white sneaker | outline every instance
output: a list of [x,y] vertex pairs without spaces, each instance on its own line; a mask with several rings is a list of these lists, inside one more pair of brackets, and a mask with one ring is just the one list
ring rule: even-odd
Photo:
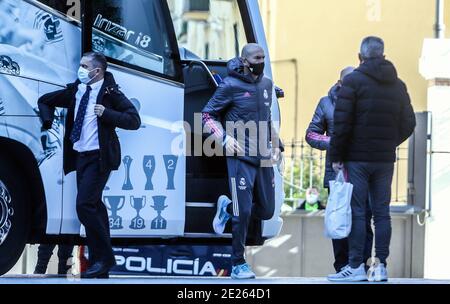
[[213,220],[213,228],[216,234],[223,234],[227,221],[231,218],[231,215],[226,211],[227,207],[231,202],[231,201],[227,196],[223,195],[221,196],[220,196],[217,202],[217,207],[216,214]]
[[232,267],[231,278],[234,279],[253,279],[257,276],[255,274],[248,263],[245,263],[240,265]]
[[351,268],[350,266],[346,266],[342,268],[340,272],[336,274],[332,274],[328,275],[327,279],[330,281],[337,282],[350,282],[367,281],[367,275],[365,269],[364,264],[362,264],[357,268]]
[[368,280],[371,282],[375,282],[388,281],[388,274],[385,265],[382,263],[374,263],[370,268],[368,272]]

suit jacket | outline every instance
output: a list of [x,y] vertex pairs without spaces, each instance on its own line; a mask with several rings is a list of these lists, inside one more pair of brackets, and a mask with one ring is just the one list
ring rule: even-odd
[[[140,117],[136,109],[128,99],[118,88],[113,76],[110,72],[106,72],[103,84],[97,98],[97,103],[104,106],[105,110],[102,116],[98,118],[98,137],[100,149],[100,165],[101,171],[116,170],[120,167],[121,155],[120,144],[115,129],[116,127],[129,130],[135,130],[139,129],[141,122]],[[38,101],[38,105],[43,124],[46,129],[50,128],[54,118],[55,107],[68,108],[65,124],[64,148],[63,157],[64,169],[65,175],[76,170],[76,152],[73,148],[73,144],[69,139],[74,123],[74,116],[76,101],[76,95],[80,81],[78,80],[70,84],[64,89],[43,95]]]

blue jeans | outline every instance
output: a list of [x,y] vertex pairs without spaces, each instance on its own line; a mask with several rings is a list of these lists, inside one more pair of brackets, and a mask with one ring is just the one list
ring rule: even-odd
[[380,261],[386,265],[386,260],[389,255],[389,250],[391,235],[390,200],[391,200],[391,186],[394,167],[394,163],[366,162],[348,162],[344,165],[348,171],[348,176],[349,182],[353,184],[353,191],[351,204],[352,210],[352,228],[349,237],[349,263],[352,268],[357,268],[360,264],[364,262],[364,250],[366,241],[367,213],[367,199],[370,200],[374,222],[375,230],[375,246],[376,256]]
[[[332,239],[333,250],[335,261],[333,265],[337,273],[345,266],[348,265],[349,257],[349,252],[348,237],[343,239]],[[367,201],[366,218],[366,240],[364,248],[363,259],[365,263],[372,255],[373,237],[373,233],[371,224],[372,214],[369,200]],[[328,188],[328,195],[330,190]]]

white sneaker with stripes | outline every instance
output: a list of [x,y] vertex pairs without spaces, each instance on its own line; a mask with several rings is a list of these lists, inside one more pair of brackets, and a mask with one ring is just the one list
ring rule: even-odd
[[388,274],[385,265],[382,263],[374,263],[370,268],[368,272],[368,280],[371,282],[377,282],[388,281]]
[[217,202],[217,207],[216,214],[213,220],[213,228],[216,234],[223,234],[227,221],[231,218],[231,215],[226,211],[227,207],[231,202],[231,201],[227,196],[223,195],[221,196],[220,196]]
[[336,274],[332,274],[328,275],[327,279],[330,281],[335,282],[350,282],[367,281],[367,276],[363,262],[358,268],[351,268],[348,264],[346,267],[342,268],[340,272]]
[[249,264],[247,263],[245,263],[240,265],[232,267],[231,278],[234,279],[252,279],[256,277],[255,273],[252,270]]

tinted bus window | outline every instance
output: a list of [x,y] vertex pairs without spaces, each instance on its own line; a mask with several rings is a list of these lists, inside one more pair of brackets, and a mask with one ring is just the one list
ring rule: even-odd
[[103,53],[108,57],[116,60],[127,65],[132,65],[138,68],[152,71],[172,77],[175,77],[174,61],[170,58],[172,53],[167,27],[164,18],[162,4],[160,0],[135,0],[131,1],[119,0],[93,0],[93,50]]
[[227,60],[239,55],[241,49],[247,42],[244,27],[237,0],[168,0],[168,2],[177,37],[179,47],[184,48],[190,53],[194,54],[201,59],[210,60]]

